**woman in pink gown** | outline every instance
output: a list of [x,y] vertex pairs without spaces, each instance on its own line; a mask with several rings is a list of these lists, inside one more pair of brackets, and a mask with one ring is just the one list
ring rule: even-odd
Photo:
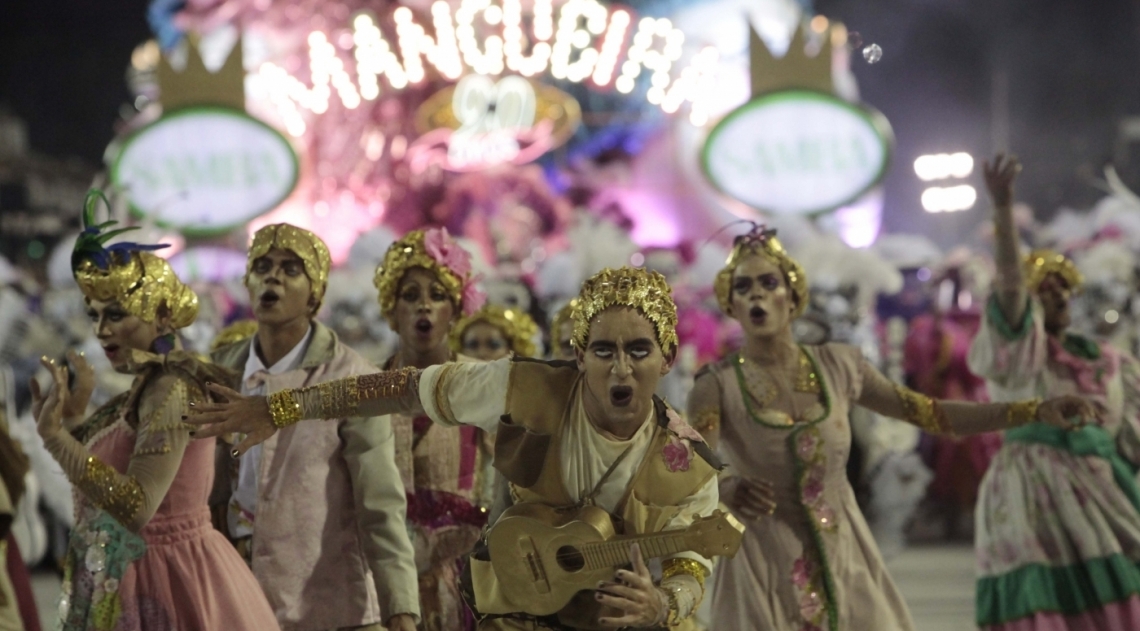
[[175,276],[168,263],[145,250],[153,247],[124,244],[103,248],[106,239],[92,222],[94,197],[89,196],[84,231],[73,254],[73,272],[86,298],[95,333],[115,369],[137,375],[131,388],[82,421],[94,374],[81,355],[68,356],[76,374],[76,385],[69,389],[67,368],[44,359],[54,381],[45,396],[36,382],[32,384],[39,433],[76,488],[76,520],[66,561],[60,613],[64,630],[107,631],[271,630],[280,628],[256,580],[227,540],[212,528],[207,501],[214,473],[212,441],[191,441],[190,428],[182,422],[194,401],[206,401],[204,383],[230,381],[223,371],[180,349],[175,331],[191,323],[197,315],[197,296]]

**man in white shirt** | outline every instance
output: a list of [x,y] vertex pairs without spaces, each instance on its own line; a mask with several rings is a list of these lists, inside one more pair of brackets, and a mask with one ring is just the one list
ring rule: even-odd
[[[232,497],[225,498],[228,533],[250,563],[284,631],[326,631],[352,629],[414,631],[419,609],[414,553],[405,526],[406,498],[395,460],[393,430],[383,417],[349,417],[332,423],[297,426],[293,432],[282,432],[241,456],[235,483],[231,483]],[[280,390],[374,372],[376,368],[339,341],[334,332],[314,320],[325,292],[330,262],[327,246],[314,234],[284,223],[259,229],[251,247],[245,282],[259,327],[254,337],[216,350],[215,362],[234,369],[244,369],[240,391],[252,395],[271,394]]]

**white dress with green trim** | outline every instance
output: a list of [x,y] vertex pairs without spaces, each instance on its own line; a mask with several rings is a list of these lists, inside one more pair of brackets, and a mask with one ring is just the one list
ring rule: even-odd
[[1140,499],[1135,476],[1140,457],[1140,374],[1136,360],[1075,334],[1053,337],[1045,332],[1041,303],[1031,298],[1023,321],[1011,327],[991,297],[982,326],[969,351],[970,370],[986,379],[990,397],[996,402],[1079,394],[1098,409],[1095,425],[1070,433],[1037,423],[1007,431],[1003,447],[992,462],[980,486],[976,517],[976,553],[978,568],[976,615],[978,625],[988,631],[1113,631],[1140,628]]
[[914,625],[902,597],[892,581],[847,478],[846,469],[852,438],[848,413],[862,393],[864,359],[859,349],[847,345],[830,344],[803,347],[821,380],[822,403],[805,409],[794,422],[789,418],[782,423],[741,387],[735,354],[709,366],[697,378],[715,378],[720,394],[720,439],[718,448],[728,467],[720,488],[722,499],[735,491],[734,475],[770,481],[776,491],[776,513],[748,523],[740,550],[733,558],[724,558],[717,564],[711,628],[717,631],[913,631]]

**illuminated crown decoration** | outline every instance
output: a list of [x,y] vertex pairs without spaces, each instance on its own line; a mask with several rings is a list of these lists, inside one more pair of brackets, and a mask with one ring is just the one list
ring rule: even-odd
[[[806,89],[834,95],[833,64],[833,51],[847,44],[847,29],[840,23],[829,23],[822,32],[818,33],[818,40],[809,40],[806,28],[796,28],[786,53],[783,57],[776,57],[762,40],[753,27],[749,25],[750,43],[751,97],[786,89]],[[815,55],[808,55],[809,46],[819,49]]]
[[219,105],[241,111],[245,111],[244,82],[245,73],[243,64],[242,39],[238,37],[223,65],[215,73],[208,70],[203,62],[198,45],[199,38],[191,33],[185,38],[186,64],[181,71],[174,68],[165,53],[159,59],[157,73],[160,92],[159,98],[166,113],[186,107],[200,105]]

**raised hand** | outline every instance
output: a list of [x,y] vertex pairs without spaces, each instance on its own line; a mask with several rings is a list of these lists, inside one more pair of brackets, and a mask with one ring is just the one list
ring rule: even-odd
[[616,629],[627,627],[642,628],[662,626],[668,617],[668,600],[664,592],[653,583],[652,577],[645,563],[639,547],[636,543],[631,545],[630,556],[634,571],[618,570],[615,574],[614,582],[602,583],[596,592],[596,598],[599,604],[616,609],[625,614],[619,617],[602,617],[597,620],[603,628]]
[[194,438],[211,438],[230,433],[240,433],[246,435],[245,439],[230,451],[234,458],[239,457],[255,445],[265,441],[275,433],[277,429],[272,420],[265,396],[246,396],[229,388],[216,384],[208,384],[207,389],[221,402],[211,403],[191,403],[190,414],[182,420],[189,424],[202,426],[194,432]]
[[1023,166],[1016,156],[999,153],[995,158],[993,162],[985,161],[983,167],[983,174],[987,189],[995,208],[1008,209],[1012,206],[1014,183]]
[[1044,423],[1067,430],[1077,429],[1092,422],[1095,418],[1095,409],[1086,399],[1075,396],[1067,395],[1043,401],[1037,409],[1037,420]]
[[68,376],[66,368],[45,357],[40,362],[49,372],[53,381],[45,396],[37,381],[33,378],[30,383],[33,397],[33,411],[37,424],[37,431],[41,437],[46,439],[55,435],[63,430],[63,420],[68,398],[67,381]]

